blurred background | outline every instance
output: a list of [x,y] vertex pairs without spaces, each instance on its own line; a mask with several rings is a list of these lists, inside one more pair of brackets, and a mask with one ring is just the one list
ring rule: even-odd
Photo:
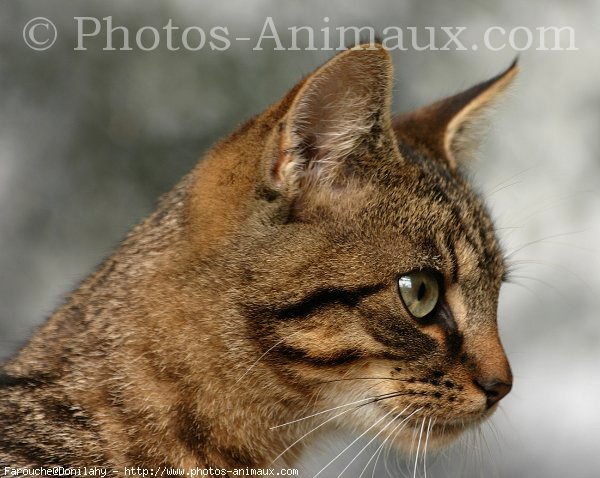
[[[429,477],[600,477],[600,167],[600,1],[472,2],[328,1],[230,0],[226,2],[129,0],[62,1],[3,0],[0,5],[0,358],[8,358],[58,304],[64,296],[104,258],[133,225],[151,211],[158,196],[171,188],[213,142],[282,96],[294,83],[334,53],[330,51],[307,51],[303,36],[296,51],[275,51],[275,41],[264,39],[261,51],[253,50],[267,17],[271,17],[284,47],[290,47],[290,26],[311,25],[317,33],[327,26],[371,26],[381,34],[385,26],[412,27],[468,27],[462,38],[467,50],[417,51],[407,41],[407,51],[393,51],[396,81],[394,102],[396,111],[406,111],[490,77],[506,67],[519,52],[521,71],[516,86],[496,111],[472,172],[474,181],[488,201],[514,268],[512,282],[502,289],[499,316],[501,334],[515,373],[515,387],[491,422],[442,455],[427,457]],[[144,51],[135,44],[135,33],[144,26],[164,27],[170,19],[181,30],[193,24],[208,32],[215,26],[227,27],[232,46],[225,50],[169,51],[164,38],[154,51]],[[493,25],[509,31],[517,27],[568,26],[574,30],[575,50],[564,37],[559,51],[537,50],[537,39],[525,50],[470,48]],[[355,439],[342,431],[337,437],[325,437],[303,454],[301,476],[312,476]],[[40,15],[51,20],[59,33],[55,44],[47,51],[34,51],[24,43],[23,28],[29,20]],[[374,472],[372,460],[364,476],[413,476],[414,459],[383,453]],[[114,25],[129,28],[132,51],[104,51],[108,15]],[[97,17],[103,32],[85,39],[84,50],[77,51],[77,17]],[[367,440],[358,440],[320,475],[335,476],[360,452]],[[377,447],[371,444],[342,476],[358,476]],[[123,46],[123,32],[113,33],[113,47]],[[435,41],[440,48],[448,39],[442,35]],[[315,39],[317,49],[323,45],[323,34]],[[198,45],[199,37],[189,36],[189,44]],[[96,25],[87,21],[85,28],[89,33]],[[418,464],[417,476],[423,475],[423,463]],[[153,37],[142,37],[148,46]]]

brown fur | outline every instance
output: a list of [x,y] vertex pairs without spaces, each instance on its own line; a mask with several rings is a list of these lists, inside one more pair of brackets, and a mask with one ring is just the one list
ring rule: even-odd
[[[65,301],[21,352],[4,366],[4,383],[0,387],[0,462],[21,466],[46,465],[155,466],[206,467],[265,466],[320,421],[308,419],[270,431],[275,426],[366,397],[395,392],[399,395],[358,407],[333,422],[363,431],[390,410],[416,412],[395,442],[401,448],[426,419],[436,420],[430,443],[440,445],[454,438],[466,424],[479,422],[491,414],[477,380],[494,379],[510,383],[510,371],[496,332],[497,295],[504,273],[503,259],[486,210],[442,145],[451,119],[466,111],[508,77],[503,75],[452,101],[463,103],[450,114],[439,104],[395,122],[395,133],[389,111],[392,71],[389,55],[381,48],[367,50],[357,47],[335,57],[296,86],[286,97],[214,147],[187,178],[162,199],[156,211],[129,234],[118,250]],[[427,324],[416,323],[404,308],[396,290],[399,275],[418,269],[438,270],[445,284],[439,319]],[[289,463],[301,449],[297,444],[280,458]],[[451,133],[460,136],[460,124]]]

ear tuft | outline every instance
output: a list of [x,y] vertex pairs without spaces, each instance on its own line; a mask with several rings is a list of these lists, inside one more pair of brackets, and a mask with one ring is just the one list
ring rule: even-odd
[[511,83],[518,72],[517,59],[510,65],[505,71],[490,79],[453,96],[439,101],[410,113],[402,115],[394,119],[393,126],[397,136],[400,141],[417,150],[423,150],[431,155],[446,161],[452,169],[455,169],[468,158],[477,145],[485,114]]
[[296,95],[286,116],[281,137],[280,154],[272,170],[273,179],[276,185],[297,188],[303,185],[325,182],[331,183],[350,167],[349,159],[367,149],[376,138],[376,133],[391,128],[389,113],[392,82],[392,64],[388,53],[381,45],[359,45],[336,56],[314,72],[306,79]]

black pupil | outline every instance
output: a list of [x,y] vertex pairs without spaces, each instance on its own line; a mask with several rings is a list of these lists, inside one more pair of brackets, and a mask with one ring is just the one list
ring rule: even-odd
[[426,286],[424,282],[421,282],[418,289],[417,294],[417,298],[420,302],[424,297],[426,292]]

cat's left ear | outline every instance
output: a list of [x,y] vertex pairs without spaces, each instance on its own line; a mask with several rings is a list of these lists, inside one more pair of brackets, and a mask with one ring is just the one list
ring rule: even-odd
[[487,81],[481,83],[453,96],[443,99],[432,104],[409,113],[398,116],[393,121],[393,126],[399,141],[413,149],[446,161],[452,169],[456,169],[459,165],[467,160],[477,145],[484,120],[485,112],[494,104],[501,94],[511,83],[518,71],[516,58],[513,63],[503,72]]
[[293,100],[280,126],[278,159],[272,164],[271,177],[276,186],[291,192],[307,193],[317,188],[330,189],[343,186],[354,174],[367,157],[376,155],[375,150],[391,145],[396,148],[391,123],[390,108],[393,73],[390,55],[380,44],[366,44],[357,46],[338,54],[310,75],[295,89]]

